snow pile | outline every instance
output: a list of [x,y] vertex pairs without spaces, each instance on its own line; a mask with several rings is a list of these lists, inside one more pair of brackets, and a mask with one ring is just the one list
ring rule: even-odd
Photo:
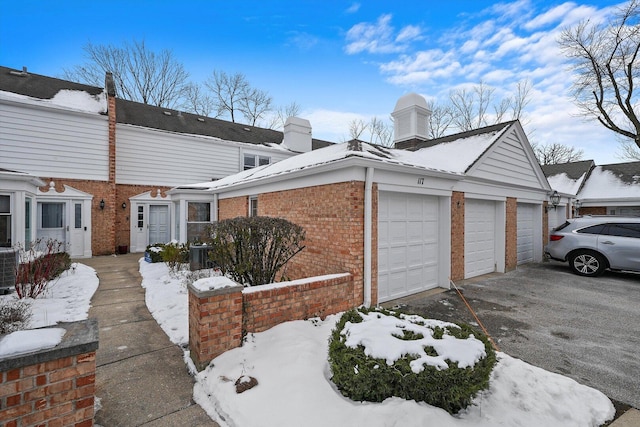
[[579,179],[573,179],[569,177],[565,172],[560,174],[554,175],[547,178],[550,185],[552,189],[557,191],[560,193],[576,195],[585,176],[584,173]]
[[10,99],[25,100],[41,104],[46,104],[73,110],[91,113],[101,114],[105,114],[108,110],[106,93],[102,92],[97,95],[92,95],[84,91],[64,89],[58,92],[52,99],[45,99],[35,98],[10,92],[0,91],[0,98]]
[[624,198],[640,198],[640,182],[630,183],[626,183],[618,178],[615,174],[599,166],[594,168],[579,195],[580,199],[601,199]]
[[62,328],[47,328],[40,329],[17,331],[9,334],[0,339],[0,359],[10,357],[26,354],[55,347],[61,342],[66,330]]
[[[358,323],[347,322],[341,333],[346,336],[345,345],[352,348],[363,346],[365,355],[372,358],[384,359],[389,366],[393,365],[396,361],[408,355],[418,356],[410,364],[412,371],[417,374],[424,370],[425,365],[433,366],[440,370],[448,369],[447,359],[458,364],[459,368],[473,367],[477,362],[486,356],[484,343],[471,335],[465,339],[460,339],[448,334],[446,328],[459,328],[456,324],[430,319],[425,319],[416,315],[411,316],[401,315],[401,318],[377,312],[366,313],[358,312],[363,321]],[[406,330],[424,338],[407,340],[401,338]],[[435,327],[444,329],[444,334],[440,340],[433,337]],[[433,347],[439,356],[431,356],[426,353],[425,347]]]
[[[249,335],[243,347],[233,349],[216,358],[209,367],[196,376],[197,382],[194,389],[194,398],[220,426],[240,427],[275,426],[283,427],[367,426],[478,426],[482,427],[499,426],[596,426],[613,417],[615,411],[609,399],[598,391],[582,385],[571,379],[539,369],[502,353],[498,353],[498,362],[491,377],[490,388],[475,399],[473,405],[454,417],[441,408],[393,397],[380,403],[354,402],[342,396],[331,382],[327,359],[328,339],[340,316],[334,315],[323,320],[297,321],[284,323],[264,332]],[[257,386],[240,394],[236,393],[235,381],[244,376],[257,378]]]
[[226,288],[230,287],[239,286],[236,282],[224,276],[215,276],[213,277],[209,277],[196,280],[192,285],[196,290],[201,291],[206,291]]

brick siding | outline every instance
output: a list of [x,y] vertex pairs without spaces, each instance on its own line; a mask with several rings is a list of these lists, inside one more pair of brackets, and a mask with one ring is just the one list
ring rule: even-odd
[[599,206],[601,207],[581,207],[579,210],[579,215],[606,215],[607,213],[607,208],[603,206]]

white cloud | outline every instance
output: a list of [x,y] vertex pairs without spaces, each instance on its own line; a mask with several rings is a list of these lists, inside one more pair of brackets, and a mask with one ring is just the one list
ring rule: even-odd
[[373,54],[388,53],[396,53],[404,51],[408,48],[408,42],[412,41],[420,37],[422,31],[420,27],[415,25],[410,25],[403,27],[394,37],[395,29],[391,24],[392,14],[384,14],[374,23],[370,23],[364,22],[356,24],[347,31],[346,38],[347,44],[344,51],[348,54],[354,54],[365,52]]
[[567,14],[576,7],[575,3],[564,3],[557,6],[527,22],[524,26],[527,30],[534,30],[547,25],[558,21],[562,22]]
[[396,37],[396,42],[404,42],[413,40],[417,38],[421,35],[421,27],[417,26],[410,25],[403,28]]
[[361,6],[361,4],[359,3],[353,3],[350,7],[345,10],[345,14],[346,13],[350,14],[358,12]]

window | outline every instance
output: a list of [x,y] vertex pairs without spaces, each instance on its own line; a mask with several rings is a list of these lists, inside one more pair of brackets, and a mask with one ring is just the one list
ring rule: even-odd
[[74,228],[77,229],[81,229],[82,227],[82,204],[80,203],[75,203],[74,206]]
[[251,154],[244,154],[244,170],[248,170],[257,166],[261,166],[270,164],[270,157],[266,156]]
[[32,239],[32,230],[31,226],[32,210],[33,203],[31,198],[27,197],[25,200],[25,248],[30,248],[31,243]]
[[251,217],[258,216],[258,200],[257,196],[253,196],[249,198],[249,216]]
[[187,215],[187,240],[190,241],[201,240],[205,237],[207,229],[211,222],[211,203],[207,202],[188,202]]
[[11,197],[8,195],[0,195],[0,247],[10,247],[12,243],[11,236]]
[[42,219],[41,228],[48,229],[63,228],[63,211],[64,203],[42,203]]
[[140,204],[137,209],[137,227],[141,229],[144,227],[144,206],[140,206]]
[[589,234],[601,234],[603,230],[606,226],[606,224],[597,224],[599,225],[589,226],[591,227],[586,227],[577,231],[578,233]]
[[629,237],[636,238],[640,238],[640,223],[611,223],[608,228],[604,234],[614,236]]

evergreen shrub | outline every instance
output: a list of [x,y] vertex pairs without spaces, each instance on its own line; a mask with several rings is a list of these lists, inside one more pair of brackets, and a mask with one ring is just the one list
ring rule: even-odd
[[[378,312],[384,315],[401,318],[402,315],[380,309],[369,310],[361,308],[345,312],[332,332],[329,342],[329,362],[332,373],[332,380],[343,395],[355,401],[380,402],[393,396],[425,403],[442,408],[450,413],[454,414],[467,407],[478,392],[488,387],[491,372],[496,362],[495,352],[486,336],[465,324],[458,324],[459,327],[434,328],[433,337],[439,339],[445,334],[464,339],[472,335],[483,343],[486,356],[482,358],[472,367],[461,368],[453,361],[446,359],[449,367],[444,370],[426,364],[421,372],[415,373],[410,366],[410,362],[417,359],[417,355],[404,355],[389,366],[386,360],[367,356],[362,345],[352,348],[345,344],[346,337],[343,331],[347,322],[360,323],[363,319],[360,313],[366,314]],[[398,339],[411,340],[421,339],[422,335],[405,330],[402,337],[393,335]],[[438,356],[437,351],[432,347],[424,348],[428,356]],[[413,323],[420,324],[420,318]]]

